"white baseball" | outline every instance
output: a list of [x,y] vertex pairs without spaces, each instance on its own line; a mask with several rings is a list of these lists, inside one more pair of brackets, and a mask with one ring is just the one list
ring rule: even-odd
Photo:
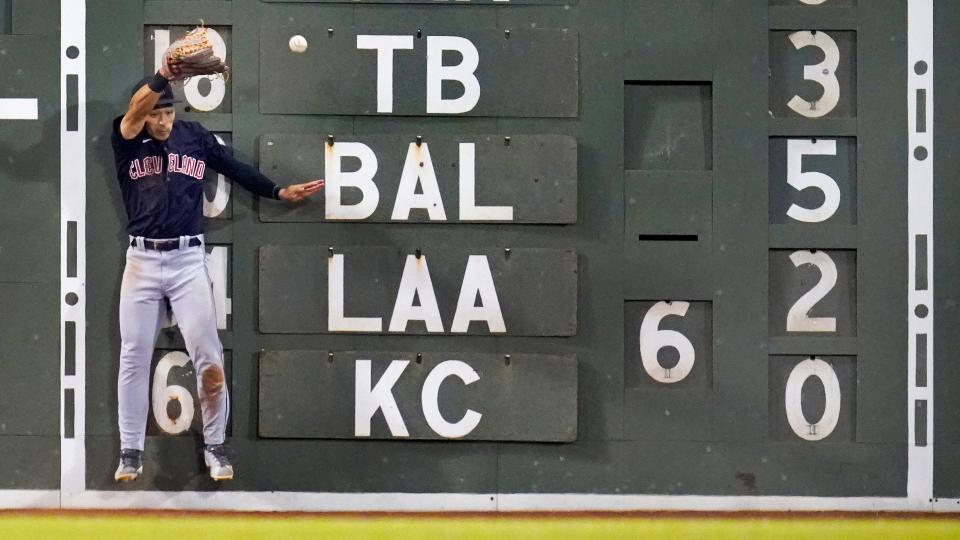
[[301,53],[305,52],[308,47],[308,43],[305,37],[301,35],[295,35],[290,38],[289,42],[289,46],[290,50],[296,53]]

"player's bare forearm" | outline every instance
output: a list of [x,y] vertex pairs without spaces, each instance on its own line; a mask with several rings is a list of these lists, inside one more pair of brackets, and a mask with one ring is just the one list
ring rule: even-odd
[[162,94],[161,92],[154,92],[148,85],[144,85],[131,97],[128,108],[120,124],[121,135],[126,139],[132,139],[142,130],[147,116],[154,107]]
[[323,179],[316,180],[299,184],[294,184],[281,189],[279,193],[279,198],[284,201],[289,202],[299,202],[323,189],[324,183]]

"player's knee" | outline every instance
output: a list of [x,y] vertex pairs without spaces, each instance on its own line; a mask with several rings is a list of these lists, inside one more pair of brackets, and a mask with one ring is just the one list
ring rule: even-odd
[[222,390],[224,382],[224,374],[221,368],[214,366],[205,369],[201,375],[202,385],[204,392],[207,396],[214,396],[219,394]]

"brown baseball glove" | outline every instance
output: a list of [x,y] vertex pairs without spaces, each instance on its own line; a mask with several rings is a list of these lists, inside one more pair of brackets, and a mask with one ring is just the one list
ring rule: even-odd
[[226,76],[229,69],[220,58],[214,54],[212,45],[207,36],[207,29],[201,26],[189,31],[186,35],[170,44],[164,53],[159,73],[171,81],[178,81],[187,79],[193,76],[219,74]]

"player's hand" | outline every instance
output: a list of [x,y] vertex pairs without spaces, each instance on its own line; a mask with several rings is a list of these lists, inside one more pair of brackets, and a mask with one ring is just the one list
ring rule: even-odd
[[308,197],[320,191],[324,186],[324,179],[318,179],[313,181],[299,184],[294,184],[286,187],[280,190],[279,195],[281,200],[294,203],[299,202]]

